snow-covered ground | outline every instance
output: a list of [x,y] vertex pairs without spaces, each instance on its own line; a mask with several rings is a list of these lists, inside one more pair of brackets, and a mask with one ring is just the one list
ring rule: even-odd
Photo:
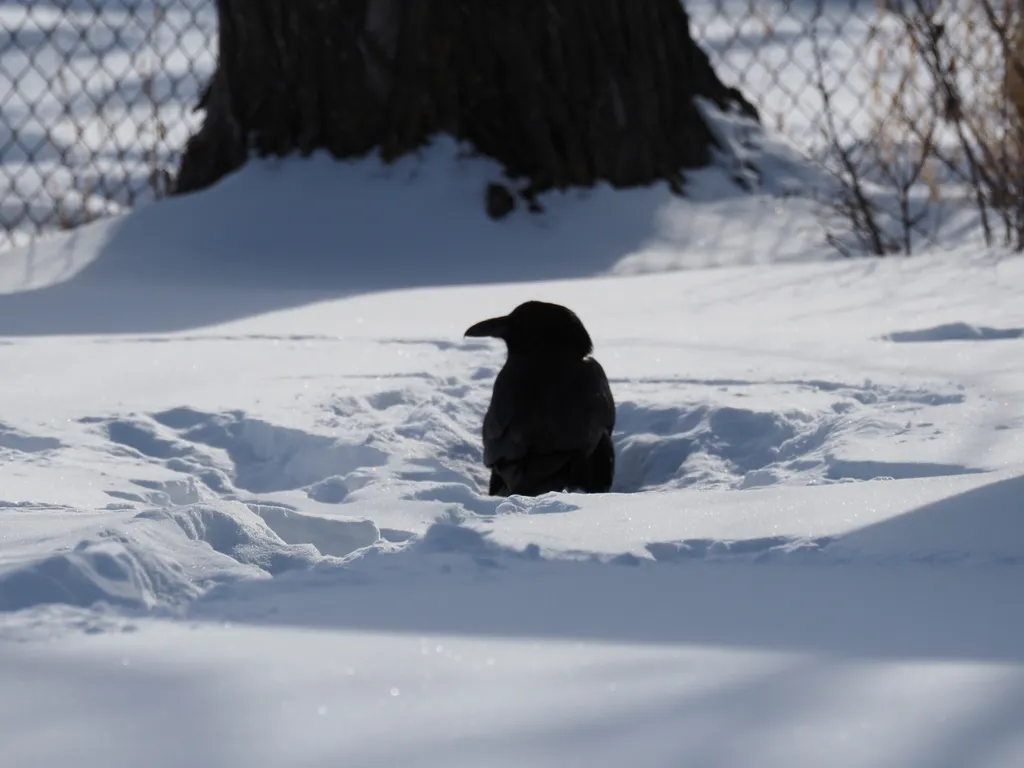
[[[542,217],[519,212],[499,223],[484,217],[479,193],[493,166],[455,159],[444,143],[391,169],[314,159],[253,163],[210,191],[141,208],[0,256],[0,724],[4,766],[553,766],[1019,768],[1024,759],[1024,259],[952,249],[909,260],[827,261],[810,209],[798,199],[735,190],[718,169],[692,175],[690,200],[651,190],[556,197]],[[617,476],[612,494],[490,499],[481,462],[480,423],[505,352],[498,342],[462,338],[466,327],[534,297],[571,306],[588,326],[617,401]],[[800,171],[784,146],[765,139],[759,149],[777,187]],[[775,247],[792,263],[758,264]]]
[[[690,175],[685,201],[658,189],[547,196],[542,217],[519,212],[497,224],[483,216],[481,188],[500,174],[492,164],[461,160],[447,141],[390,168],[325,160],[254,163],[203,194],[148,205],[152,171],[170,167],[200,116],[189,113],[213,64],[214,11],[207,0],[36,0],[1,3],[0,71],[0,216],[22,236],[44,219],[48,230],[94,215],[116,216],[0,254],[0,735],[4,768],[180,766],[692,766],[696,768],[1020,768],[1024,757],[1024,259],[964,247],[974,232],[970,212],[943,211],[945,249],[910,260],[837,261],[812,198],[826,183],[786,142],[717,116],[728,151],[717,168]],[[610,495],[488,498],[479,429],[504,353],[500,343],[461,337],[468,325],[534,298],[568,304],[587,324],[617,400],[617,477]],[[812,146],[819,114],[807,27],[817,17],[841,123],[866,128],[876,2],[688,1],[696,36],[726,81],[740,85],[799,148]],[[763,185],[747,194],[728,181],[739,155],[764,171]]]

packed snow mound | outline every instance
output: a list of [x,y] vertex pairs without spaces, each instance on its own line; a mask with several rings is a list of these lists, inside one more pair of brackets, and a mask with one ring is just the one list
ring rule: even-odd
[[190,607],[190,615],[210,618],[236,605],[247,615],[260,615],[284,597],[311,587],[321,590],[361,588],[446,590],[471,586],[499,586],[515,591],[520,583],[577,583],[581,596],[597,583],[614,584],[616,570],[640,570],[657,590],[677,583],[679,567],[751,567],[799,580],[842,566],[865,573],[878,566],[1003,569],[1024,566],[1024,519],[1017,498],[1024,478],[1021,469],[989,475],[833,485],[816,488],[759,489],[747,492],[710,491],[693,494],[610,494],[581,498],[555,493],[533,498],[511,496],[501,501],[491,517],[443,516],[403,543],[380,539],[341,558],[324,558],[306,568],[292,570],[273,580],[226,581],[198,598]]
[[[664,185],[615,191],[607,185],[544,195],[545,213],[532,214],[523,207],[498,222],[484,214],[484,189],[489,182],[502,180],[501,168],[441,135],[420,153],[384,166],[375,155],[358,161],[338,162],[321,152],[307,158],[253,160],[208,190],[149,204],[0,254],[0,328],[24,334],[116,332],[127,313],[149,331],[179,330],[323,299],[376,291],[438,285],[496,283],[666,271],[698,266],[820,259],[833,256],[815,215],[814,190],[829,182],[781,139],[773,138],[749,120],[717,114],[723,146],[713,166],[687,174],[686,197],[674,197]],[[737,183],[738,168],[762,167],[762,181]],[[245,298],[225,304],[216,293],[226,288],[247,293]],[[110,285],[133,286],[118,302],[109,302]],[[57,303],[66,309],[61,313],[43,312]],[[747,223],[741,229],[732,225],[739,217]],[[188,301],[179,292],[188,285]]]
[[15,611],[44,604],[58,603],[81,607],[102,603],[129,609],[148,608],[191,600],[201,594],[201,590],[192,584],[177,561],[115,534],[106,537],[82,541],[69,552],[55,554],[40,560],[21,565],[0,567],[0,611]]
[[838,554],[868,554],[875,559],[886,562],[920,561],[934,564],[989,563],[1004,565],[1024,565],[1024,474],[1002,472],[978,480],[985,480],[959,493],[929,501],[896,518],[870,524],[839,537],[835,548]]
[[[108,511],[109,524],[69,550],[41,558],[14,558],[0,565],[0,611],[16,611],[54,602],[84,608],[101,604],[137,611],[179,609],[214,587],[242,580],[260,580],[292,571],[304,571],[333,559],[321,553],[311,541],[322,543],[330,554],[345,555],[379,541],[379,534],[371,521],[318,519],[271,506],[248,505],[232,500],[150,508],[134,513],[130,505]],[[288,543],[272,526],[277,527],[295,543]]]

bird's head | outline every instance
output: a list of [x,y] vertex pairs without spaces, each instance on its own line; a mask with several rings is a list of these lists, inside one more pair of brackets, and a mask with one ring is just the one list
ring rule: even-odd
[[591,338],[577,315],[566,307],[556,304],[537,301],[528,301],[518,306],[508,315],[484,320],[470,327],[464,334],[468,337],[492,337],[504,340],[510,353],[552,354],[567,357],[577,356],[581,359],[592,353],[593,347]]

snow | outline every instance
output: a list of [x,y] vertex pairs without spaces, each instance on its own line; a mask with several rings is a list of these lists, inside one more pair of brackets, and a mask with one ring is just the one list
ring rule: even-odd
[[[6,766],[157,766],[588,766],[1018,768],[1024,761],[1024,362],[1024,258],[949,240],[914,259],[839,260],[825,242],[813,196],[826,183],[783,138],[710,111],[724,148],[715,167],[689,175],[685,200],[660,188],[547,195],[542,216],[519,210],[498,223],[485,218],[481,190],[501,172],[446,140],[384,169],[374,159],[338,164],[324,157],[253,162],[205,193],[148,204],[0,254],[0,729]],[[489,498],[479,430],[505,351],[498,341],[463,338],[465,328],[530,298],[567,304],[587,325],[617,401],[617,475],[611,494]],[[746,160],[766,171],[762,182],[743,192],[731,179]]]
[[[740,192],[718,168],[694,175],[695,198],[676,200],[659,189],[554,197],[541,217],[520,211],[499,224],[483,216],[478,192],[496,170],[442,143],[386,172],[373,161],[335,165],[324,158],[254,163],[212,190],[119,215],[3,255],[0,324],[5,406],[0,421],[0,709],[6,759],[16,766],[243,765],[458,765],[941,766],[1019,766],[1024,751],[1024,621],[1018,594],[1024,571],[1024,369],[1020,362],[1024,260],[955,247],[910,260],[831,261],[785,234],[805,226],[805,209],[770,190]],[[617,477],[611,494],[488,498],[478,432],[504,348],[461,332],[530,297],[567,304],[588,326],[617,398]],[[710,230],[716,217],[792,244],[789,263],[760,263]],[[759,151],[780,167],[802,172],[784,144],[762,137]],[[735,266],[665,270],[708,263],[721,251]]]

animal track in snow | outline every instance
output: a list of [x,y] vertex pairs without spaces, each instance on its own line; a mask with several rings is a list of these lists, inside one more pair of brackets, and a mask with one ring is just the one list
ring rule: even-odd
[[833,542],[833,538],[829,537],[799,538],[776,536],[734,541],[707,539],[691,539],[674,542],[652,542],[645,547],[657,562],[683,562],[696,560],[747,559],[757,562],[761,562],[782,557],[796,557],[812,558],[820,555],[827,546]]
[[[664,405],[664,393],[656,405],[623,399],[619,404],[615,435],[617,463],[614,491],[627,492],[665,487],[748,488],[787,482],[824,482],[964,474],[975,470],[957,465],[845,460],[834,455],[846,438],[861,432],[881,431],[903,436],[912,433],[929,439],[939,433],[931,422],[913,418],[925,409],[963,403],[963,394],[865,384],[861,386],[814,380],[771,382],[681,380],[679,399],[696,394],[700,399],[692,405]],[[816,393],[820,410],[738,408],[737,399],[758,386],[774,388],[773,399],[788,401],[787,390],[803,390],[802,403],[808,391]],[[644,380],[620,385],[620,389],[640,390],[653,382]]]
[[810,456],[823,447],[833,427],[828,421],[817,421],[803,413],[761,412],[727,406],[698,405],[688,409],[662,406],[646,407],[630,402],[620,404],[615,436],[617,460],[615,491],[626,492],[661,486],[685,486],[714,487],[723,485],[723,477],[729,478],[729,484],[740,487],[771,484],[780,478],[772,469]]
[[[638,379],[612,382],[618,402],[615,436],[617,463],[614,492],[632,492],[667,487],[722,487],[742,489],[782,483],[820,483],[881,477],[915,477],[972,472],[958,465],[864,462],[835,457],[850,438],[871,431],[929,439],[942,434],[922,413],[931,408],[963,403],[963,392],[865,382],[859,385],[818,379],[770,381],[680,379],[668,381]],[[488,472],[482,465],[480,430],[490,394],[489,380],[496,370],[480,368],[468,380],[418,373],[386,379],[386,388],[365,395],[339,397],[326,408],[338,428],[355,420],[375,435],[375,443],[394,458],[384,473],[399,485],[402,499],[446,504],[446,513],[457,517],[494,515],[496,507],[486,493]],[[382,480],[380,475],[352,482],[350,492]],[[659,398],[655,404],[642,400],[645,390]],[[790,401],[811,405],[807,410],[791,408]],[[665,394],[679,394],[675,402],[665,402]],[[664,385],[679,384],[675,392]]]
[[[343,475],[359,467],[384,465],[388,458],[384,452],[370,446],[345,444],[329,436],[311,434],[298,429],[276,426],[262,420],[248,417],[243,412],[236,411],[223,414],[207,414],[205,418],[180,432],[181,440],[223,450],[233,465],[233,485],[256,494],[301,488],[335,475]],[[180,421],[180,409],[176,409],[169,418],[169,412],[154,414],[155,420],[169,426]]]
[[[389,458],[384,451],[366,444],[349,444],[330,436],[313,434],[294,428],[277,426],[237,411],[218,414],[205,413],[186,408],[175,408],[145,417],[115,418],[100,422],[111,442],[132,454],[194,477],[217,495],[230,498],[235,488],[258,494],[312,487],[325,496],[332,496],[324,482],[364,467],[382,466]],[[165,493],[175,489],[160,487],[149,489]],[[340,488],[334,487],[335,498]]]
[[61,441],[55,438],[42,436],[31,435],[0,422],[0,454],[4,451],[13,451],[24,454],[36,454],[56,450],[62,447]]
[[917,330],[895,331],[885,335],[881,339],[897,343],[932,343],[956,341],[987,341],[1006,340],[1024,338],[1024,328],[998,328],[986,326],[978,326],[962,322],[956,322]]
[[342,557],[358,549],[371,545],[382,536],[373,521],[362,519],[327,518],[304,514],[280,505],[249,503],[248,508],[260,517],[273,532],[289,545],[312,544],[321,554]]
[[410,374],[406,377],[389,379],[387,389],[360,396],[346,396],[335,398],[324,407],[331,415],[322,422],[326,427],[343,429],[355,424],[373,435],[372,444],[394,457],[385,471],[361,483],[358,478],[345,478],[352,492],[386,476],[409,489],[401,491],[403,498],[426,500],[425,495],[445,496],[428,500],[449,502],[455,506],[474,508],[481,502],[479,495],[487,489],[488,472],[482,465],[481,425],[491,390],[453,376],[438,377],[425,374]]
[[[318,434],[271,423],[238,410],[214,414],[183,406],[141,416],[82,420],[103,431],[120,452],[182,474],[178,481],[138,480],[136,489],[109,491],[118,502],[168,507],[216,499],[262,502],[240,496],[299,490],[315,503],[347,507],[389,498],[435,505],[437,518],[493,517],[513,508],[487,496],[488,470],[483,466],[480,430],[492,389],[484,376],[436,376],[421,371],[400,376],[366,377],[319,405]],[[615,493],[682,487],[742,489],[772,485],[960,474],[974,470],[952,464],[869,461],[843,453],[851,439],[869,433],[890,433],[901,439],[926,439],[943,434],[923,412],[964,402],[963,392],[865,383],[860,385],[822,380],[757,381],[680,379],[670,388],[665,380],[636,379],[613,383],[617,400]],[[791,408],[798,401],[807,408]]]
[[422,501],[441,502],[463,508],[478,516],[493,516],[500,500],[480,495],[465,483],[447,483],[445,484],[433,484],[412,494],[411,498]]

